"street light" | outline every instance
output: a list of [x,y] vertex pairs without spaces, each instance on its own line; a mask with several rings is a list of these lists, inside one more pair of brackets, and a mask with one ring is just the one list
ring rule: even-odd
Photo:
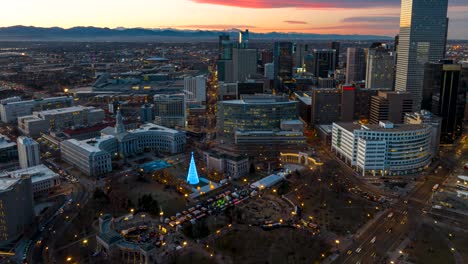
[[71,262],[72,261],[72,257],[67,257],[66,260],[67,262]]

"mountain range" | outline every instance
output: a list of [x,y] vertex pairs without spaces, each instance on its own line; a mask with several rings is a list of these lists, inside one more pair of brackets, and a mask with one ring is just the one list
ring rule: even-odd
[[[236,39],[239,29],[232,29],[224,31],[208,30],[185,30],[169,28],[159,29],[133,28],[124,28],[120,27],[115,29],[95,27],[75,27],[67,29],[56,27],[47,28],[28,26],[13,26],[9,27],[0,27],[0,41],[122,41],[126,42],[133,41],[152,41],[181,38],[183,39],[216,40],[218,35],[224,33],[229,34]],[[260,33],[250,32],[250,38],[259,40],[266,39],[282,39],[327,40],[381,40],[392,39],[387,36],[362,35],[348,34],[350,35],[328,34],[298,33],[294,32],[288,33],[278,32]]]

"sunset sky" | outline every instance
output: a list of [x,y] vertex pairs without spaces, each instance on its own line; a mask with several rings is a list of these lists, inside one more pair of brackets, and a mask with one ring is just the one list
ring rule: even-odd
[[[19,25],[48,27],[57,26],[67,28],[76,26],[119,27],[170,28],[189,29],[212,29],[219,30],[235,28],[247,28],[255,32],[269,32],[273,31],[318,33],[359,34],[395,35],[398,31],[400,7],[400,0],[240,0],[86,0],[2,0],[0,22],[0,26],[8,26]],[[449,0],[449,38],[468,39],[468,0]]]

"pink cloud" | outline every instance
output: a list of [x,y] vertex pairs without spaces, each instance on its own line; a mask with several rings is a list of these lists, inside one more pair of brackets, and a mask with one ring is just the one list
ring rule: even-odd
[[246,8],[264,9],[265,8],[309,8],[313,9],[328,8],[361,8],[395,6],[399,6],[401,0],[330,0],[326,1],[316,0],[231,0],[192,0],[190,1],[202,4],[207,4],[228,6]]
[[289,20],[285,20],[287,21],[282,21],[289,24],[308,24],[307,22],[303,21]]

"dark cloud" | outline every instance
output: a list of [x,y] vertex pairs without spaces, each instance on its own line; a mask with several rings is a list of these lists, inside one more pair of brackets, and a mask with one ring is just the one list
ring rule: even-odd
[[286,20],[282,22],[284,22],[290,24],[309,24],[305,21],[301,21],[291,20]]

